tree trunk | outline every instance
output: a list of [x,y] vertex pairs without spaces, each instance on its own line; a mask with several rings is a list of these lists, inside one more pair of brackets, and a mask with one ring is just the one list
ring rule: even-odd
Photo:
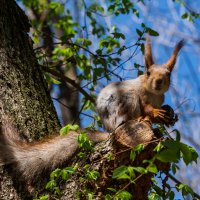
[[[14,0],[1,0],[0,13],[0,82],[0,110],[1,123],[4,118],[8,118],[12,120],[12,124],[16,128],[22,139],[29,141],[40,139],[47,134],[57,133],[60,127],[47,87],[43,74],[38,65],[33,52],[32,43],[28,35],[30,25],[28,19],[24,13],[15,2]],[[0,199],[28,199],[28,193],[24,192],[24,187],[17,184],[17,180],[13,180],[7,170],[8,169],[1,169],[0,176]]]

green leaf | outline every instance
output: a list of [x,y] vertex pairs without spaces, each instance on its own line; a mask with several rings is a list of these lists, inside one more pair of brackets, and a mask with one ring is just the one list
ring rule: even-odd
[[108,153],[106,156],[106,158],[109,162],[110,161],[113,159],[113,154],[112,153]]
[[176,129],[172,131],[176,133],[176,141],[179,141],[180,143],[181,136],[180,132]]
[[83,103],[85,104],[83,110],[88,110],[89,109],[94,110],[94,105],[91,101],[87,100]]
[[45,196],[42,196],[38,199],[41,200],[48,200],[49,198],[49,196],[47,195],[43,195]]
[[136,31],[139,37],[140,35],[140,38],[143,34],[141,30],[140,32],[140,30],[136,28]]
[[148,172],[145,168],[141,167],[133,167],[133,169],[137,172],[142,173],[140,174],[144,174]]
[[139,19],[139,11],[138,10],[133,8],[132,10],[133,14],[135,14]]
[[168,192],[167,198],[168,196],[169,198],[169,200],[174,200],[175,199],[174,196],[175,198],[175,193],[172,191]]
[[56,84],[57,85],[62,83],[51,76],[49,74],[45,73],[45,77],[48,83],[51,84]]
[[79,128],[79,126],[75,124],[76,125],[68,124],[67,125],[63,127],[60,129],[60,133],[61,135],[65,135],[69,133],[69,131],[73,130],[71,131],[77,131]]
[[136,152],[139,153],[144,150],[145,147],[144,144],[139,144],[135,147],[134,148],[133,150]]
[[144,23],[141,23],[141,25],[143,28],[147,28],[146,27]]
[[55,180],[51,180],[46,184],[45,188],[48,189],[52,190],[53,189],[57,186],[57,184]]
[[159,152],[161,151],[161,148],[162,150],[164,146],[163,145],[160,141],[158,144],[154,149],[154,151]]
[[102,13],[104,12],[104,8],[100,6],[96,3],[91,4],[88,8],[88,10],[92,10],[90,11],[95,12],[100,11],[98,12]]
[[135,160],[136,154],[134,150],[132,149],[130,153],[130,160],[133,161]]
[[125,35],[121,33],[115,32],[112,33],[115,38],[123,38],[121,39],[125,40]]
[[121,55],[124,50],[126,50],[126,45],[125,47],[124,45],[120,47],[117,52],[118,55]]
[[63,169],[61,172],[61,176],[63,180],[67,180],[69,177],[68,172],[67,171]]
[[156,174],[158,171],[157,166],[156,165],[152,163],[153,164],[149,164],[146,168],[149,172],[154,173]]
[[150,28],[147,28],[146,31],[147,33],[148,31],[149,35],[154,36],[159,36],[159,33],[156,31]]
[[[167,141],[162,142],[162,146],[163,145],[168,149],[166,149],[162,151],[158,154],[156,156],[157,159],[162,161],[165,162],[178,162],[178,161],[181,157],[181,155],[186,165],[187,165],[192,162],[192,161],[197,162],[198,154],[193,148],[185,144],[178,141],[179,140],[175,141],[171,140],[167,140]],[[182,154],[180,154],[181,152]]]
[[93,144],[89,139],[86,132],[81,132],[78,136],[78,144],[83,150],[88,151],[92,151],[93,149]]
[[188,18],[188,13],[184,13],[181,17],[183,18],[181,19],[185,19]]
[[118,191],[114,188],[108,188],[106,189],[113,192],[117,192]]
[[161,200],[161,197],[157,194],[155,192],[151,192],[148,197],[148,200]]
[[113,173],[112,178],[115,179],[120,179],[120,177],[124,176],[128,171],[128,167],[126,166],[121,166],[117,168],[113,171]]
[[89,46],[93,44],[92,43],[91,40],[87,39],[84,39],[83,41],[83,45],[85,46]]
[[104,200],[112,200],[112,196],[110,194],[106,194],[104,198]]
[[163,192],[161,188],[156,185],[153,185],[153,188],[159,196],[162,196],[163,194]]
[[106,39],[103,39],[99,41],[99,46],[101,50],[103,47],[108,47],[109,43]]
[[89,171],[86,173],[86,177],[90,180],[96,180],[100,175],[101,174],[97,171]]
[[178,151],[174,151],[174,149],[166,149],[159,153],[155,156],[156,158],[157,159],[163,162],[173,162],[177,163],[180,158],[179,152]]
[[173,174],[175,174],[177,169],[179,169],[179,166],[174,163],[172,165],[172,170]]
[[56,13],[60,14],[64,13],[64,9],[63,5],[59,2],[58,2],[53,1],[49,3],[49,7],[54,10],[55,10]]
[[186,165],[187,165],[193,161],[195,161],[197,164],[198,153],[191,147],[185,144],[181,143],[180,144],[180,149],[182,153],[183,159]]
[[88,196],[87,200],[92,200],[94,196],[94,194],[92,193],[88,193],[87,196]]
[[76,170],[76,168],[77,166],[73,167],[66,167],[65,169],[68,173],[73,174]]
[[134,177],[135,179],[134,167],[129,166],[127,169],[128,169],[128,173],[130,177],[130,178],[132,181]]
[[105,70],[104,68],[100,67],[96,68],[95,67],[93,71],[94,75],[94,76],[99,77],[100,77]]
[[129,192],[124,190],[125,191],[121,191],[119,192],[114,196],[118,199],[116,200],[131,200],[132,198],[132,196]]
[[162,145],[170,149],[173,149],[175,151],[179,151],[180,149],[180,142],[178,141],[171,140],[167,140],[163,142],[162,141]]
[[61,195],[60,188],[58,187],[57,187],[53,188],[53,190],[54,194],[59,195]]
[[144,56],[144,50],[145,48],[143,42],[140,46],[141,51]]
[[132,178],[127,174],[123,174],[121,175],[116,179],[126,179],[130,180]]
[[55,170],[51,172],[50,176],[50,180],[54,180],[56,178],[60,176],[61,169],[55,169]]
[[191,188],[187,185],[180,183],[182,184],[176,185],[176,187],[178,190],[179,192],[181,190],[183,196],[190,194],[193,195],[194,193],[195,192],[191,189],[193,188]]

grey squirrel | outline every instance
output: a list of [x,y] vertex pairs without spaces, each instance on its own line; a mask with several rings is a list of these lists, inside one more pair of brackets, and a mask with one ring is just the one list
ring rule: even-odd
[[[160,109],[164,99],[164,93],[168,90],[170,83],[170,75],[175,64],[178,53],[183,45],[183,41],[181,41],[177,44],[171,57],[166,64],[161,66],[154,64],[151,51],[150,39],[147,37],[145,49],[145,61],[146,71],[144,75],[142,75],[135,79],[116,83],[112,83],[103,89],[98,96],[96,103],[96,107],[99,114],[107,131],[113,131],[122,123],[128,120],[132,119],[149,120],[153,122],[162,122],[167,123],[169,120],[165,110]],[[55,136],[50,139],[45,139],[42,141],[33,143],[29,143],[22,141],[17,137],[18,135],[11,125],[5,120],[1,127],[0,134],[0,166],[12,164],[18,172],[20,172],[23,178],[31,181],[41,174],[46,171],[50,171],[70,160],[77,151],[78,147],[77,137],[79,133],[74,131],[72,131],[65,136]],[[90,140],[96,143],[109,139],[109,133],[96,131],[86,131]]]
[[145,120],[151,123],[158,123],[160,122],[169,125],[171,120],[166,110],[162,109],[161,107],[164,101],[164,94],[168,89],[170,85],[170,76],[176,62],[176,58],[180,50],[184,44],[183,40],[179,41],[176,46],[170,59],[164,64],[160,65],[154,64],[151,47],[150,38],[148,35],[146,39],[145,50],[145,64],[146,70],[144,74],[135,79],[120,82],[112,83],[107,86],[101,90],[98,96],[96,104],[97,110],[107,131],[111,131],[115,130],[118,126],[127,121],[133,119],[141,120]]

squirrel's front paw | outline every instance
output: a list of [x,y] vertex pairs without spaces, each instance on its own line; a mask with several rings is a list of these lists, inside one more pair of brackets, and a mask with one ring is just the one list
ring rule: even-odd
[[165,124],[167,126],[173,126],[178,119],[178,116],[176,115],[171,107],[167,105],[162,106],[162,109],[153,109],[152,114],[151,112],[151,117],[152,117],[154,122],[159,123]]
[[151,115],[151,119],[152,117],[154,122],[155,121],[157,123],[169,124],[171,120],[170,116],[168,116],[168,114],[166,110],[162,109],[153,109]]

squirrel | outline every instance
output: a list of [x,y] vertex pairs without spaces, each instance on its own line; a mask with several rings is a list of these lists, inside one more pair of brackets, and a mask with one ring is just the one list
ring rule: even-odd
[[[168,90],[170,83],[170,76],[175,64],[177,55],[185,42],[181,41],[177,44],[171,57],[166,64],[161,65],[161,66],[154,64],[151,51],[150,38],[147,36],[145,48],[145,61],[146,73],[133,80],[129,80],[110,84],[101,91],[97,98],[96,107],[99,114],[107,131],[113,131],[124,122],[134,119],[148,120],[152,122],[160,122],[169,123],[169,118],[164,110],[160,108],[164,100],[164,93]],[[0,130],[0,166],[8,165],[12,165],[21,176],[28,181],[32,181],[39,177],[43,172],[50,171],[68,162],[75,154],[79,148],[77,140],[78,132],[70,131],[66,136],[57,136],[37,142],[29,143],[21,140],[18,136],[18,134],[7,119],[3,119]],[[86,130],[88,138],[95,144],[109,139],[110,135],[108,132],[105,132]]]
[[84,129],[77,131],[71,131],[66,135],[56,135],[44,140],[36,142],[29,143],[20,139],[18,134],[11,124],[8,119],[5,120],[3,119],[0,131],[0,166],[8,165],[15,166],[11,168],[14,170],[15,174],[20,174],[21,179],[29,182],[33,182],[43,173],[52,171],[58,167],[60,167],[67,163],[77,152],[79,148],[77,138],[81,131],[86,132],[89,140],[96,144],[103,141],[109,139],[109,133]]
[[104,126],[107,131],[113,131],[119,126],[123,123],[129,120],[135,119],[139,121],[143,120],[149,122],[150,124],[155,123],[163,123],[170,126],[170,118],[166,109],[162,109],[161,107],[164,101],[164,93],[169,89],[170,83],[170,79],[171,73],[175,65],[177,56],[184,44],[183,40],[179,41],[175,47],[171,57],[165,64],[160,65],[154,64],[151,47],[150,39],[149,35],[147,35],[144,54],[145,66],[146,69],[144,74],[135,79],[112,83],[107,86],[101,90],[97,98],[96,107]]

